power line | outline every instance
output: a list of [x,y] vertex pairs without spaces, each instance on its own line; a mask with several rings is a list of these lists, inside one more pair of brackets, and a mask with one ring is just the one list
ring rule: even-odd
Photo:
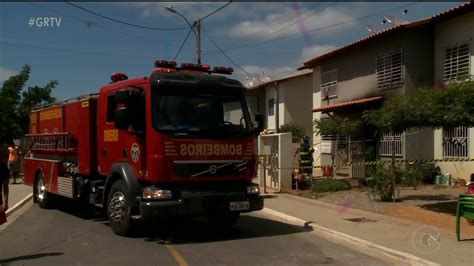
[[[419,3],[409,3],[411,4],[404,5],[389,9],[379,12],[363,16],[353,19],[327,26],[317,28],[309,30],[308,32],[315,32],[328,29],[331,28],[336,27],[350,23],[355,22],[355,21],[386,13],[395,10],[417,4]],[[251,45],[258,45],[283,39],[293,38],[298,36],[302,33],[297,33],[295,34],[289,35],[275,38],[267,40],[265,40],[251,44],[245,44],[235,47],[227,49],[224,50],[228,52],[236,50]]]
[[173,28],[161,28],[145,26],[140,25],[127,22],[112,18],[87,9],[67,1],[65,3],[86,12],[100,17],[108,20],[116,22],[122,24],[138,28],[151,30],[164,31],[183,30],[188,28],[189,27]]
[[189,36],[192,31],[192,28],[190,28],[186,36],[181,45],[174,58],[173,57],[173,61],[175,61],[181,51]]
[[[323,11],[337,4],[338,3],[333,3],[323,8],[319,9],[307,14],[301,18],[301,22],[302,21]],[[299,22],[298,17],[300,16],[296,16],[293,20],[297,20],[294,22],[289,22],[289,24],[283,26],[283,27],[273,30],[275,31],[267,32],[271,35],[281,31],[288,28],[293,25],[294,25]],[[264,38],[265,38],[265,31],[264,33],[259,35],[257,38],[253,39],[242,45],[241,44],[242,47],[250,45],[255,43]]]
[[[240,41],[235,45],[239,46],[245,44],[245,45],[250,44],[262,38],[267,32],[271,32],[272,29],[277,28],[280,26],[284,25],[287,23],[291,23],[291,21],[297,20],[301,14],[294,17],[292,17],[289,22],[288,20],[287,22],[288,16],[286,16],[275,21],[274,21],[269,25],[260,30],[259,31],[252,34],[245,40]],[[320,3],[317,3],[317,4],[310,6],[309,9],[315,8],[315,7],[320,5]],[[330,5],[326,7],[316,11],[317,12],[319,12],[330,7]],[[207,51],[204,53],[207,53],[218,52],[215,50],[213,51]],[[332,5],[336,4],[337,3],[333,3]]]
[[[47,8],[43,6],[32,3],[29,3],[29,4],[41,9],[42,9],[61,15],[69,17],[79,22],[87,24],[89,21],[84,20],[68,14],[55,10],[56,9]],[[138,38],[146,42],[151,43],[155,45],[166,46],[166,45],[161,43],[154,40],[151,40],[142,36],[123,31],[120,31],[121,35],[113,35],[116,36],[127,35],[136,38]],[[94,27],[95,26],[102,29],[113,32],[119,32],[119,31],[112,29],[96,23],[94,23]],[[127,40],[131,40],[128,38],[122,38],[120,39]]]
[[229,2],[228,3],[224,5],[212,12],[200,19],[199,20],[201,21],[216,13],[221,10],[233,2],[231,1]]
[[248,72],[239,65],[228,56],[217,44],[211,37],[203,27],[202,29],[208,38],[219,51],[235,66],[248,75],[253,77],[255,76]]

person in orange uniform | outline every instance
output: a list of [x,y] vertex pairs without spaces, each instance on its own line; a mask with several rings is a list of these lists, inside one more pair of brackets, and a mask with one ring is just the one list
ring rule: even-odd
[[18,176],[19,169],[18,168],[19,159],[18,150],[19,150],[17,146],[10,146],[8,149],[9,153],[8,162],[8,168],[10,172],[10,174],[13,178],[13,184],[17,184],[16,180]]

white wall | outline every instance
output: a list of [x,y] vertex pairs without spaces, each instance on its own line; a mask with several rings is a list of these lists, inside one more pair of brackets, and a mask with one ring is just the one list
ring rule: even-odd
[[[438,84],[443,81],[443,67],[444,53],[445,47],[468,41],[470,42],[471,66],[471,80],[474,75],[474,69],[473,65],[474,61],[474,45],[473,41],[474,33],[474,12],[468,13],[438,24],[435,27],[435,56],[435,75],[434,80],[435,84]],[[471,173],[474,173],[474,162],[441,162],[439,165],[443,173],[450,173],[455,178],[462,178],[469,181]],[[436,159],[443,159],[442,138],[442,129],[436,129],[434,137],[434,150]],[[469,151],[469,158],[474,158],[474,128],[470,128],[469,131],[468,147]]]
[[312,74],[301,76],[286,80],[279,83],[280,93],[280,126],[284,124],[293,123],[304,127],[306,136],[312,137],[312,78]]
[[[320,89],[321,79],[320,67],[318,66],[313,68],[312,91],[312,107],[313,109],[321,107],[321,93]],[[321,135],[316,135],[313,130],[313,145],[315,152],[313,153],[314,165],[321,165]],[[312,120],[319,119],[321,118],[321,112],[312,112]],[[322,176],[321,169],[317,168],[313,170],[313,175],[318,176]]]

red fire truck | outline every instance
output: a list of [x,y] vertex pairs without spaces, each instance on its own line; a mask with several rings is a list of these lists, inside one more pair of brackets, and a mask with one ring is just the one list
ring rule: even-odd
[[[99,206],[106,212],[112,229],[118,235],[127,235],[136,220],[158,217],[162,218],[178,216],[205,217],[215,225],[232,226],[241,213],[263,209],[263,199],[259,194],[259,186],[251,182],[256,166],[254,147],[255,134],[262,128],[252,124],[244,95],[245,89],[239,81],[215,74],[231,74],[233,69],[224,67],[214,67],[211,71],[210,66],[186,63],[177,68],[175,61],[157,60],[151,76],[130,79],[123,73],[113,73],[110,84],[103,86],[98,93],[79,97],[32,111],[30,117],[30,134],[25,136],[27,154],[24,161],[25,184],[33,187],[34,199],[42,208],[48,208],[54,200],[78,200]],[[255,124],[262,125],[262,115],[255,115]]]

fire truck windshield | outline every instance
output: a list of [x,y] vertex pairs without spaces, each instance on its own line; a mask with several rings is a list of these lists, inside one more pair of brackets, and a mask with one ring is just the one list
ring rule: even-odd
[[252,130],[244,95],[224,95],[202,94],[185,95],[180,93],[160,92],[156,91],[152,93],[152,116],[154,128],[160,132],[175,136],[207,138],[234,138],[250,136]]

